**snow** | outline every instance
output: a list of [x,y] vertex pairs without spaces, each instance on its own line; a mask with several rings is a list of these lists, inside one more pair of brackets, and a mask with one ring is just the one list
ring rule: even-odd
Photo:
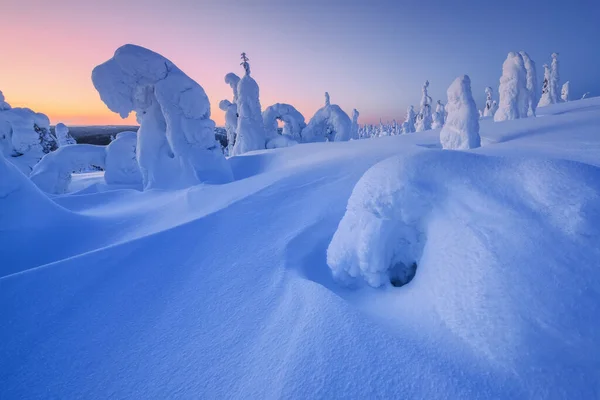
[[481,143],[479,132],[479,117],[475,102],[472,95],[470,78],[466,75],[456,78],[447,90],[448,104],[447,110],[448,116],[445,124],[440,132],[440,141],[444,149],[462,150],[480,147]]
[[297,142],[301,140],[301,132],[306,126],[305,119],[303,115],[291,105],[283,103],[277,103],[268,107],[263,111],[262,116],[266,133],[266,136],[268,140],[275,138],[279,135],[277,130],[278,126],[277,121],[280,120],[284,123],[282,134],[288,136]]
[[69,129],[66,125],[62,123],[58,123],[55,127],[55,133],[57,141],[57,143],[59,147],[72,144],[76,144],[76,142],[74,138],[69,134]]
[[420,104],[420,111],[418,115],[417,115],[415,128],[416,132],[420,132],[432,129],[432,112],[431,108],[432,98],[428,94],[429,81],[427,81],[423,84],[422,91],[422,96]]
[[136,157],[137,139],[137,133],[132,131],[119,132],[116,137],[106,148],[105,164],[104,166],[105,172],[104,177],[107,184],[113,184],[136,185],[142,183],[142,177]]
[[319,109],[314,115],[301,133],[303,142],[337,141],[335,142],[350,140],[352,133],[352,122],[349,117],[338,105],[330,103],[330,98],[329,93],[325,92],[325,106]]
[[507,57],[503,65],[503,72],[500,79],[498,108],[493,118],[496,122],[523,118],[527,117],[529,106],[529,93],[527,87],[527,73],[522,55],[518,53],[510,52]]
[[[0,357],[0,398],[541,398],[594,398],[598,397],[600,292],[600,135],[600,98],[565,102],[538,109],[538,117],[495,123],[490,118],[480,121],[481,148],[464,151],[440,151],[439,131],[333,143],[310,143],[272,150],[262,150],[227,159],[236,180],[222,185],[202,184],[175,190],[140,191],[100,186],[102,174],[75,175],[70,185],[78,185],[75,193],[46,197],[11,165],[0,159],[0,196]],[[379,248],[401,245],[413,252],[398,256],[417,263],[415,278],[402,287],[372,288],[358,275],[351,289],[333,280],[326,251],[352,203],[372,229],[363,237]],[[376,225],[389,226],[389,233],[416,233],[416,239],[395,242]],[[369,250],[358,240],[348,251]]]
[[103,102],[113,111],[125,118],[134,110],[140,124],[137,157],[143,179],[145,189],[168,189],[188,187],[201,182],[222,183],[232,180],[232,173],[214,137],[215,124],[210,118],[210,103],[202,87],[190,78],[170,61],[162,56],[145,48],[128,44],[117,49],[113,57],[93,70],[92,80]]

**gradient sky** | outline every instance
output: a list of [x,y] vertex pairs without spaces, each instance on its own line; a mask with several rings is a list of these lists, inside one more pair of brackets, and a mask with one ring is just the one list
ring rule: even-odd
[[592,95],[600,95],[600,0],[503,0],[386,1],[322,0],[159,0],[0,0],[2,43],[0,50],[0,88],[13,106],[26,106],[47,114],[53,123],[62,122],[73,125],[135,123],[132,117],[125,121],[108,110],[93,87],[90,76],[94,66],[110,58],[116,48],[127,43],[144,46],[165,56],[204,87],[211,101],[214,121],[223,124],[223,112],[218,109],[218,101],[231,97],[230,89],[223,81],[224,74],[232,71],[240,75],[239,53],[245,51],[251,59],[252,75],[260,85],[262,108],[277,102],[289,103],[297,107],[308,120],[324,101],[323,93],[329,90],[332,100],[350,114],[354,107],[360,111],[362,124],[395,119],[403,121],[408,104],[419,104],[422,81],[429,79],[431,97],[446,102],[445,91],[455,76],[470,74],[478,107],[483,107],[485,85],[497,89],[502,63],[509,51],[527,50],[537,64],[540,84],[544,65],[553,51],[560,52],[562,82],[571,80],[571,96],[576,99],[589,90]]

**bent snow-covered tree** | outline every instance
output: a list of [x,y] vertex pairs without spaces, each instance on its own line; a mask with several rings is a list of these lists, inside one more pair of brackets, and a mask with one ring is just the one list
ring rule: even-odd
[[215,124],[210,118],[210,103],[202,87],[190,78],[168,59],[146,48],[128,44],[117,49],[113,57],[93,70],[92,80],[104,103],[113,111],[125,118],[132,112],[136,112],[140,128],[138,132],[137,159],[143,179],[144,189],[159,188],[180,188],[204,182],[219,183],[231,181],[233,177],[231,169],[222,153],[214,135]]
[[59,147],[72,144],[76,144],[75,139],[69,134],[69,130],[67,126],[62,123],[58,123],[55,127],[55,133],[58,146]]
[[528,104],[527,75],[522,56],[514,52],[510,52],[507,57],[503,65],[503,72],[500,79],[499,94],[499,102],[498,109],[494,116],[494,121],[502,121],[523,118],[527,118]]
[[245,75],[240,80],[237,87],[237,103],[238,123],[236,131],[237,137],[231,155],[239,155],[247,152],[266,148],[266,136],[263,122],[259,97],[259,87],[255,80],[250,76],[250,67],[249,60],[244,52],[242,55],[242,65],[245,71]]
[[477,108],[472,95],[470,78],[466,75],[456,78],[447,91],[448,100],[447,107],[448,116],[444,125],[440,133],[440,141],[444,149],[465,150],[480,147],[479,122],[479,117]]
[[539,99],[538,95],[537,72],[535,63],[524,50],[519,53],[523,57],[524,64],[526,71],[526,76],[527,84],[526,82],[527,92],[527,116],[536,116],[536,110]]
[[415,126],[416,132],[419,132],[431,129],[433,120],[432,119],[432,112],[431,108],[432,98],[428,94],[429,81],[428,80],[423,84],[422,91],[422,96],[420,104],[420,111],[417,117],[416,125]]
[[278,121],[282,121],[284,124],[282,134],[298,142],[301,141],[301,132],[306,127],[305,118],[300,112],[291,105],[282,103],[277,103],[268,107],[263,111],[262,116],[266,134],[267,141],[271,140],[279,136],[278,129]]
[[570,85],[569,81],[568,81],[564,83],[561,90],[561,100],[565,102],[569,101],[569,93]]
[[301,135],[303,142],[338,141],[347,141],[351,138],[352,123],[348,115],[336,104],[331,104],[329,95],[326,91],[325,96],[325,106],[318,110],[303,130]]
[[222,100],[219,104],[219,108],[225,112],[225,126],[227,137],[227,153],[228,155],[232,154],[233,148],[235,144],[237,134],[236,133],[238,120],[237,109],[237,105],[228,100]]

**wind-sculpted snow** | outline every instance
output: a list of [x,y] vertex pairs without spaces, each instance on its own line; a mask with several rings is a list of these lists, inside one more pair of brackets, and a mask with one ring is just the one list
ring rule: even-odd
[[149,50],[135,45],[126,45],[119,48],[111,59],[96,67],[92,74],[93,83],[105,104],[113,111],[125,118],[134,110],[140,124],[137,157],[144,183],[144,188],[182,188],[202,182],[218,183],[229,182],[232,178],[232,173],[214,137],[214,123],[210,118],[210,103],[202,87],[191,79],[170,61],[162,56]]

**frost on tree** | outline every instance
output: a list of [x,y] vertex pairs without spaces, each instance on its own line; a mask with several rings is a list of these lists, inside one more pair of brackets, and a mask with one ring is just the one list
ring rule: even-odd
[[326,91],[325,96],[325,106],[317,111],[303,130],[301,135],[303,142],[341,141],[347,141],[351,138],[352,122],[347,114],[336,104],[331,104],[329,95]]
[[416,115],[414,109],[412,105],[408,107],[407,112],[406,120],[403,124],[403,133],[412,133],[416,131],[415,126]]
[[432,129],[436,129],[440,128],[444,126],[445,122],[446,113],[444,103],[443,105],[439,99],[436,106],[436,110],[433,115]]
[[550,84],[551,74],[550,67],[546,64],[544,64],[544,78],[542,88],[542,93],[540,99],[538,103],[538,107],[543,107],[552,104],[550,96]]
[[228,155],[232,154],[233,148],[235,144],[236,138],[236,132],[238,120],[237,109],[237,105],[228,100],[222,100],[219,104],[219,108],[225,112],[225,126],[227,137],[227,153]]
[[528,105],[527,74],[522,56],[518,53],[510,52],[507,57],[503,65],[503,72],[500,80],[498,109],[494,116],[494,121],[501,121],[518,119],[527,117]]
[[422,91],[422,98],[420,104],[420,111],[418,115],[417,114],[416,127],[415,125],[416,132],[422,132],[420,131],[430,130],[432,126],[432,113],[431,108],[432,98],[428,95],[428,91],[429,81],[427,81],[423,84]]
[[537,71],[535,62],[529,57],[528,53],[521,51],[520,54],[523,58],[524,64],[526,71],[526,75],[527,83],[526,85],[528,94],[527,101],[527,116],[536,116],[536,109],[539,100],[538,97]]
[[58,123],[55,127],[55,134],[58,146],[59,147],[72,144],[76,144],[75,139],[69,134],[69,130],[67,126],[62,123]]
[[0,149],[9,162],[17,166],[24,174],[28,175],[36,163],[46,154],[56,149],[57,145],[55,137],[51,134],[49,118],[43,114],[35,112],[27,108],[13,108],[6,102],[2,93],[0,91]]
[[277,103],[268,107],[263,111],[262,116],[266,134],[267,142],[280,136],[278,132],[278,121],[282,121],[284,124],[282,132],[288,139],[292,139],[297,142],[301,141],[301,132],[306,127],[305,118],[300,112],[291,105],[282,103]]
[[240,80],[237,87],[237,103],[238,123],[236,131],[237,135],[235,144],[230,155],[239,155],[247,152],[266,148],[266,135],[262,117],[260,100],[259,99],[259,88],[257,83],[250,75],[250,66],[245,53],[242,53],[242,65],[245,71],[245,75]]
[[486,102],[485,107],[482,114],[483,117],[493,117],[497,109],[497,103],[492,99],[493,95],[493,89],[490,87],[486,87],[485,90],[486,98]]
[[105,153],[104,179],[107,184],[117,184],[136,185],[142,183],[142,177],[137,160],[136,154],[137,142],[137,133],[132,131],[125,131],[118,134],[114,140],[106,146]]
[[480,147],[479,122],[479,117],[477,108],[471,92],[471,83],[470,78],[466,75],[456,78],[447,91],[448,100],[447,107],[448,116],[445,124],[440,133],[440,141],[444,149],[463,150]]
[[569,91],[570,85],[569,81],[568,81],[564,83],[561,90],[561,100],[565,102],[569,101]]
[[353,110],[352,117],[351,138],[356,140],[360,138],[359,131],[359,126],[358,122],[359,114],[358,110],[354,109]]
[[92,73],[92,80],[104,103],[113,111],[125,118],[135,110],[140,127],[138,132],[137,159],[143,179],[144,189],[159,188],[182,188],[202,182],[219,183],[230,181],[234,178],[230,167],[222,153],[214,134],[215,123],[210,119],[210,103],[202,87],[190,78],[169,60],[158,54],[142,47],[131,45],[126,45],[119,48],[111,59],[96,67]]

